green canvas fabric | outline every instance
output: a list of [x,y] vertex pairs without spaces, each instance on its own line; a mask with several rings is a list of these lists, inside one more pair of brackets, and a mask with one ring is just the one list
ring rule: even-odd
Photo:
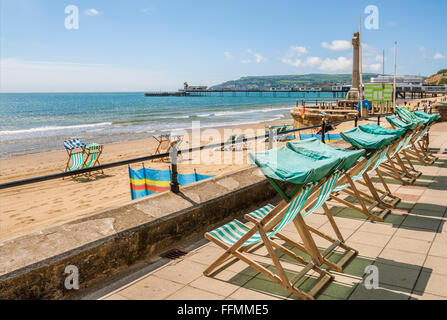
[[406,131],[406,130],[402,128],[394,129],[388,129],[372,123],[369,123],[365,125],[359,125],[359,127],[362,131],[373,134],[382,135],[395,135],[397,139],[398,138],[402,136]]
[[396,139],[396,135],[379,135],[368,133],[363,131],[358,128],[353,128],[346,131],[340,133],[343,139],[353,145],[359,148],[370,149],[378,149],[384,146],[389,145],[392,141]]
[[291,182],[297,184],[302,184],[319,181],[330,173],[343,159],[316,155],[311,156],[298,153],[284,146],[278,148],[260,152],[249,153],[249,160],[250,164],[258,166],[264,175],[273,179]]
[[396,106],[395,108],[395,112],[402,121],[409,123],[415,123],[418,125],[422,123],[423,124],[428,124],[428,120],[424,119],[418,117],[406,108],[400,106]]
[[396,127],[401,128],[408,130],[413,129],[417,127],[417,123],[410,123],[402,121],[397,115],[393,115],[391,116],[387,116],[386,118],[389,123]]
[[338,148],[322,143],[319,139],[315,138],[312,138],[304,140],[286,143],[286,147],[298,153],[313,157],[313,155],[336,159],[343,159],[337,167],[337,169],[346,170],[352,167],[356,162],[359,158],[365,154],[365,149],[353,150],[347,150]]
[[440,118],[440,113],[429,114],[422,111],[417,110],[413,112],[417,117],[427,119],[429,119],[431,124],[432,123]]

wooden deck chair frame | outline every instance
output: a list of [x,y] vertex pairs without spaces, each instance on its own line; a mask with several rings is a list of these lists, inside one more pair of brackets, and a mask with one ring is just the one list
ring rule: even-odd
[[[78,147],[69,149],[65,148],[66,151],[68,156],[68,160],[67,160],[65,168],[63,171],[65,172],[72,171],[74,170],[83,168],[84,164],[85,147],[85,143],[82,147],[82,145]],[[74,155],[77,154],[79,154],[82,153],[82,164],[78,167],[75,169],[71,170],[70,161],[72,161]],[[77,176],[78,175],[73,175],[72,178]],[[63,180],[65,179],[63,178],[62,178]],[[65,140],[68,141],[70,140]]]
[[[269,278],[281,285],[289,292],[297,295],[306,300],[313,300],[320,290],[330,281],[335,277],[318,266],[322,264],[320,257],[317,253],[318,249],[300,213],[296,214],[293,220],[293,224],[303,241],[305,250],[310,253],[312,261],[310,262],[299,256],[292,251],[267,236],[267,233],[275,227],[283,218],[289,205],[287,201],[282,201],[262,219],[254,223],[253,227],[237,222],[243,225],[249,230],[231,246],[221,241],[208,232],[204,236],[226,251],[218,258],[203,272],[205,276],[209,276],[216,269],[232,258],[238,259],[246,263]],[[274,273],[256,261],[256,255],[252,255],[254,245],[243,247],[244,243],[258,231],[263,241],[259,243],[265,245],[269,256],[272,261],[277,274]],[[292,280],[288,278],[279,258],[275,253],[274,248],[293,258],[304,267]],[[305,277],[307,273],[312,270],[317,272],[320,276],[317,282],[309,292],[305,292],[295,287],[296,283]],[[300,196],[302,189],[301,187],[294,190],[295,195],[291,201]]]
[[[103,147],[102,145],[99,149],[95,149],[89,150],[86,151],[86,157],[84,162],[83,167],[87,168],[88,167],[92,167],[98,165],[100,165],[100,163],[99,159],[103,151]],[[96,154],[96,158],[92,161],[94,162],[92,164],[91,161],[88,163],[87,163],[93,156],[93,154]],[[105,171],[101,170],[101,174],[104,174],[104,172]],[[89,172],[88,175],[90,175],[93,173]]]
[[[373,171],[379,156],[384,153],[387,147],[384,146],[360,161],[353,167],[345,172],[343,177],[341,177],[335,188],[335,190],[330,199],[338,202],[365,215],[373,220],[382,222],[386,216],[386,215],[390,213],[390,204],[386,203],[383,198],[390,195],[391,193],[383,178],[379,175],[380,180],[385,187],[384,191],[376,188],[373,184],[367,173]],[[355,198],[360,205],[356,205],[344,199],[339,193],[344,193]],[[367,187],[371,194],[365,192],[358,189],[355,183],[356,182]],[[375,209],[380,209],[377,213],[372,212]],[[382,192],[382,196],[378,195]]]
[[[414,130],[415,134],[410,144],[410,147],[405,150],[405,154],[407,159],[412,159],[420,162],[426,165],[432,165],[438,158],[436,157],[429,151],[428,146],[429,141],[427,139],[430,127],[434,124],[432,123],[427,125],[421,124],[416,128]],[[392,127],[395,128],[396,126],[391,122]],[[401,120],[407,122],[409,121],[403,120]]]
[[[310,256],[314,256],[318,257],[313,262],[326,264],[330,268],[339,272],[343,272],[343,267],[354,257],[358,254],[358,251],[346,245],[345,241],[330,211],[325,202],[325,201],[320,205],[315,206],[321,195],[320,190],[326,183],[330,183],[333,176],[323,179],[319,185],[319,188],[314,188],[304,206],[307,213],[310,210],[315,210],[322,207],[327,218],[338,239],[335,239],[328,235],[306,224],[303,218],[303,225],[310,231],[309,235],[316,235],[330,242],[330,245],[321,253],[317,248],[315,252],[310,252],[307,248],[279,232],[275,236]],[[282,198],[283,205],[286,205],[290,201],[290,197],[281,188],[275,180],[269,177],[266,177],[267,179],[278,192]],[[328,257],[339,247],[345,250],[340,259],[336,263],[329,261]],[[253,215],[247,213],[244,217],[249,221],[256,223],[261,221]],[[338,181],[338,178],[342,172],[335,177]],[[331,194],[332,190],[328,192]]]
[[401,152],[405,158],[405,154],[403,154],[405,146],[411,140],[415,132],[409,131],[396,141],[396,144],[393,149],[391,149],[388,155],[388,161],[381,164],[379,168],[377,169],[380,174],[388,176],[400,182],[404,185],[408,185],[413,184],[416,180],[422,173],[415,170],[414,166],[412,165],[410,160],[408,160],[410,167],[406,166],[401,156]]

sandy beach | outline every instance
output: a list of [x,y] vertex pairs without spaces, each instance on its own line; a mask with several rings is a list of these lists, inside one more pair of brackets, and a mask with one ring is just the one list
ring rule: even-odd
[[[0,240],[8,239],[33,230],[38,230],[57,223],[88,213],[130,201],[129,181],[127,165],[105,170],[104,175],[96,174],[90,177],[58,179],[7,189],[0,191]],[[0,181],[5,182],[60,172],[65,166],[67,159],[67,153],[63,149],[61,140],[61,150],[57,151],[17,156],[10,158],[0,159]],[[239,169],[248,166],[247,159],[248,152],[261,149],[266,147],[265,142],[253,143],[248,151],[206,151],[209,157],[221,157],[221,164],[207,163],[203,159],[198,163],[191,163],[191,159],[201,155],[197,154],[183,155],[178,167],[180,173],[193,173],[195,168],[198,173],[216,175]],[[157,143],[153,138],[148,138],[123,142],[106,144],[101,159],[101,163],[105,163],[138,157],[151,154],[155,151]],[[293,119],[286,119],[279,121],[237,127],[242,130],[252,129],[257,133],[262,132],[266,125],[280,125],[292,123]],[[169,169],[169,162],[144,162],[145,167],[155,169]],[[352,127],[352,122],[340,124],[333,133],[339,132]],[[229,136],[228,131],[231,127],[217,129],[225,141]],[[410,104],[415,105],[422,100],[436,100],[432,99],[413,99]],[[142,164],[133,164],[133,168],[137,169],[141,168]],[[214,142],[204,139],[201,144]],[[228,161],[232,156],[234,161]],[[381,125],[386,125],[384,120]],[[186,144],[183,148],[190,146]]]

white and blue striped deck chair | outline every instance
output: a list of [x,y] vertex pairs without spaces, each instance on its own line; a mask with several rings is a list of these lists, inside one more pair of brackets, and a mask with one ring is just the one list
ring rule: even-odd
[[[204,271],[204,275],[208,276],[217,268],[231,258],[237,258],[284,287],[289,293],[293,293],[304,299],[313,299],[320,289],[334,277],[319,267],[321,262],[314,252],[318,250],[306,226],[300,212],[317,183],[309,183],[303,187],[299,193],[295,195],[289,203],[283,201],[276,207],[268,205],[256,210],[254,214],[258,213],[263,215],[262,219],[252,227],[237,220],[234,220],[220,227],[206,233],[205,237],[226,251]],[[300,231],[307,252],[311,252],[312,262],[307,261],[293,252],[272,239],[276,235],[287,225],[293,221]],[[294,278],[289,279],[278,257],[275,252],[274,248],[287,253],[305,266]],[[276,274],[253,259],[257,256],[251,254],[249,250],[257,244],[263,244],[266,248],[276,270]],[[312,270],[317,272],[320,276],[318,281],[310,291],[305,292],[294,285]]]
[[[326,204],[326,202],[330,197],[334,190],[335,186],[343,172],[342,170],[336,170],[325,182],[320,185],[319,190],[317,189],[309,197],[308,201],[310,209],[301,211],[301,217],[306,217],[322,207],[338,239],[335,239],[328,235],[310,226],[307,226],[308,230],[331,243],[328,247],[323,249],[323,252],[319,258],[332,269],[342,273],[345,264],[358,253],[358,251],[346,245],[342,235],[329,209]],[[261,221],[274,207],[270,204],[260,209],[245,215],[246,219],[255,223]],[[282,240],[286,241],[289,245],[293,246],[310,255],[305,248],[287,236],[277,232],[276,236]],[[345,250],[345,253],[338,252],[339,258],[337,262],[330,261],[328,258],[339,246]]]
[[65,140],[63,144],[66,151],[68,155],[68,159],[64,170],[65,172],[72,171],[79,169],[83,167],[85,161],[84,157],[86,144],[79,138],[74,138],[76,139],[71,139]]

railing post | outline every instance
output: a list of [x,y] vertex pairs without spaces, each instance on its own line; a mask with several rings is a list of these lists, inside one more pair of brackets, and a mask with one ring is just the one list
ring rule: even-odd
[[171,169],[171,177],[170,188],[171,192],[175,193],[179,193],[181,191],[179,190],[178,175],[177,166],[178,152],[177,148],[174,146],[170,149]]
[[325,143],[325,136],[326,126],[326,122],[327,121],[323,120],[322,125],[322,135],[321,139],[322,143]]
[[377,124],[380,125],[380,119],[381,115],[379,113],[378,117]]
[[355,127],[358,127],[358,117],[356,114],[355,121]]
[[269,135],[268,140],[269,144],[268,148],[270,151],[273,147],[273,139],[274,135],[273,131],[273,127],[271,127],[273,126],[269,127]]

